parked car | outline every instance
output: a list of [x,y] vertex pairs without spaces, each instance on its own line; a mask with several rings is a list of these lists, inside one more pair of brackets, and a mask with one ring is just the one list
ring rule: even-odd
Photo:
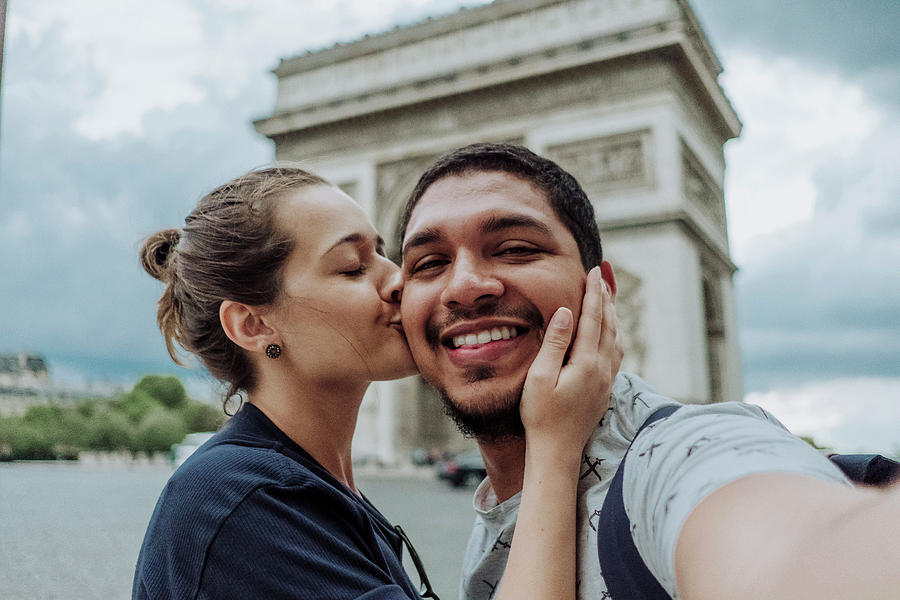
[[436,473],[438,478],[446,481],[454,487],[466,486],[475,487],[486,477],[486,471],[480,451],[472,450],[460,454],[438,463]]
[[190,455],[215,434],[215,432],[195,432],[187,435],[181,443],[172,444],[170,451],[170,458],[172,463],[177,469]]

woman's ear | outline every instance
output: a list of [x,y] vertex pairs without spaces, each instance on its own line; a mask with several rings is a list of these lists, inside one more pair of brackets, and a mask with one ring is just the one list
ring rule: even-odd
[[250,352],[263,352],[268,344],[273,343],[275,332],[266,322],[258,308],[234,301],[226,300],[221,303],[219,311],[220,322],[227,337],[237,345]]
[[612,300],[615,301],[616,293],[616,283],[614,273],[611,264],[607,261],[602,261],[600,266],[601,268],[601,274],[603,281],[605,281],[609,288]]

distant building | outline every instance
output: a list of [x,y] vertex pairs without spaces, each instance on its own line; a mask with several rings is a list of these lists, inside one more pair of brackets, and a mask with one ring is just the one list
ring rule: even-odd
[[[561,164],[579,178],[595,207],[606,253],[617,273],[619,318],[627,349],[623,368],[641,375],[670,396],[686,402],[703,403],[742,399],[732,276],[736,268],[730,257],[723,189],[725,142],[740,135],[741,123],[717,80],[723,70],[687,0],[496,0],[489,4],[282,61],[277,69],[278,91],[273,114],[254,123],[259,132],[274,141],[276,159],[300,162],[339,185],[367,210],[387,242],[390,255],[397,257],[396,225],[399,211],[421,172],[443,152],[475,141],[508,141],[523,144]],[[357,439],[360,449],[386,462],[403,456],[410,448],[457,443],[430,392],[415,378],[374,386],[361,409]]]
[[50,383],[49,372],[46,362],[42,356],[35,354],[20,353],[18,354],[0,354],[0,393],[29,395],[49,392]]
[[31,406],[37,404],[44,404],[49,401],[51,394],[49,371],[45,359],[38,354],[19,353],[17,354],[0,354],[0,416],[14,414],[23,414]]

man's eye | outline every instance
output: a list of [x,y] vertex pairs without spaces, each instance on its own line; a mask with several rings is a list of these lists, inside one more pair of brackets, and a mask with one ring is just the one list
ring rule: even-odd
[[526,256],[538,253],[540,249],[530,246],[509,246],[498,249],[497,253],[499,255],[517,255]]
[[435,270],[446,264],[447,260],[436,258],[427,258],[419,261],[414,264],[410,272],[413,274],[424,273]]

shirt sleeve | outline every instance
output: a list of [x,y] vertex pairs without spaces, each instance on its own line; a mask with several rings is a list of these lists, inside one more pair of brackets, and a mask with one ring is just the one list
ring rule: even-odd
[[752,474],[775,472],[797,473],[843,484],[850,484],[837,467],[811,446],[790,433],[773,417],[761,408],[744,403],[724,403],[704,406],[684,406],[672,416],[651,425],[637,438],[629,451],[624,474],[623,493],[626,511],[632,524],[632,535],[636,546],[648,568],[671,596],[676,599],[674,558],[675,546],[682,526],[693,509],[713,491],[733,481]]
[[398,556],[383,538],[377,535],[374,523],[359,509],[346,500],[314,486],[288,486],[272,485],[259,488],[247,497],[224,522],[211,545],[205,564],[197,598],[259,599],[316,599],[320,598],[382,600],[404,600],[417,597],[404,573]]

